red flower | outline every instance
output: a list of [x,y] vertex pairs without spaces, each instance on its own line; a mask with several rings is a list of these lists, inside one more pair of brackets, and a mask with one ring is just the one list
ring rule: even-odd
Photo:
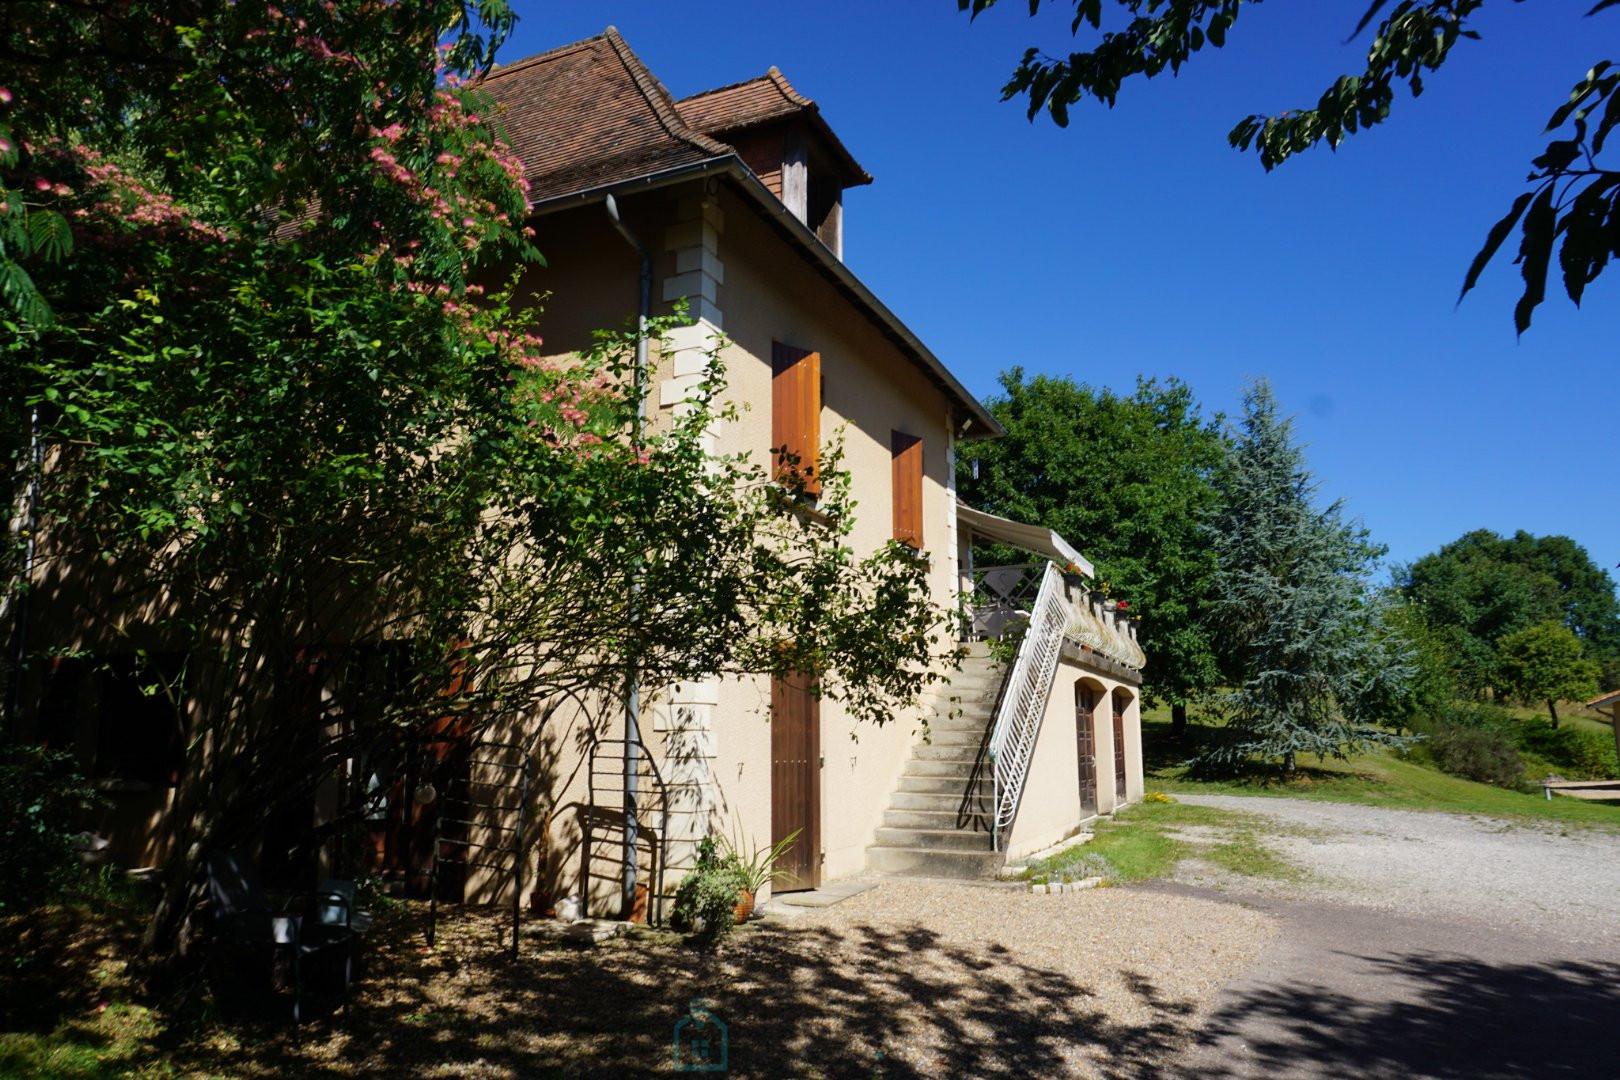
[[1128,610],[1130,606],[1128,602],[1124,601],[1119,601],[1117,604],[1117,610],[1123,611]]

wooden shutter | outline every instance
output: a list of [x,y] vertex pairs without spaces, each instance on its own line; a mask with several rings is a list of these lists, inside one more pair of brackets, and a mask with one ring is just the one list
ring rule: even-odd
[[923,543],[923,519],[922,502],[923,480],[923,451],[922,438],[899,431],[891,431],[893,512],[893,538],[920,550]]
[[[795,470],[805,478],[805,492],[819,496],[821,488],[818,466],[819,426],[821,407],[821,377],[820,354],[773,342],[772,429],[773,474],[781,478]],[[796,458],[796,465],[788,464]]]

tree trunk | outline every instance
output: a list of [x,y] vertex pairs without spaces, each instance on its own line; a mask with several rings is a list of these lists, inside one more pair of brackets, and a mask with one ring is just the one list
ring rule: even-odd
[[1553,729],[1557,729],[1559,725],[1559,720],[1554,699],[1546,699]]
[[1284,758],[1284,772],[1286,777],[1291,777],[1295,774],[1296,768],[1296,760],[1294,751],[1290,750],[1285,753]]
[[1174,703],[1171,710],[1172,730],[1173,735],[1180,739],[1185,735],[1188,725],[1187,708],[1185,703]]

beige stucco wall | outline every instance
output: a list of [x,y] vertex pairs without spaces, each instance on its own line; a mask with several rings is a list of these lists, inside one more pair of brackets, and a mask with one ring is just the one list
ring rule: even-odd
[[[1100,696],[1093,716],[1097,775],[1097,814],[1110,814],[1124,804],[1138,802],[1143,794],[1139,688],[1086,666],[1066,655],[1058,665],[1025,787],[1007,845],[1008,857],[1014,859],[1041,849],[1072,835],[1091,814],[1082,815],[1079,788],[1079,746],[1076,725],[1076,687],[1088,683]],[[1117,692],[1129,697],[1123,720],[1126,767],[1126,799],[1118,799],[1114,762],[1113,700]]]
[[[665,279],[692,282],[704,228],[712,251],[702,259],[712,296],[696,307],[726,334],[727,399],[737,407],[735,418],[715,428],[716,451],[749,453],[762,468],[768,465],[771,428],[771,354],[773,340],[821,352],[824,386],[821,426],[824,444],[841,433],[858,516],[850,544],[861,557],[888,540],[892,532],[890,433],[898,429],[924,439],[924,543],[931,556],[930,586],[935,601],[948,607],[955,597],[955,541],[947,399],[869,320],[812,269],[737,196],[721,185],[703,206],[703,188],[696,185],[620,199],[621,216],[653,254],[655,312],[667,311]],[[698,741],[710,782],[705,804],[710,827],[766,847],[771,833],[769,679],[749,677],[719,680],[712,689],[661,695],[650,687],[643,736],[660,747],[679,723],[669,700],[698,700],[708,730]],[[636,308],[638,261],[629,246],[611,230],[601,206],[588,206],[542,218],[537,241],[548,263],[525,274],[523,290],[549,293],[538,329],[553,354],[563,355],[585,347],[594,328],[624,325]],[[820,717],[823,762],[820,819],[823,881],[862,872],[868,846],[918,731],[918,714],[896,717],[881,727],[858,723],[836,701],[822,699]],[[578,845],[578,806],[583,800],[580,740],[555,742],[552,770],[558,777],[544,797],[555,808],[549,841],[554,895],[568,895],[578,890],[577,855],[561,854]],[[649,386],[653,427],[667,422],[679,394],[659,391],[677,372],[671,357],[660,357]],[[610,880],[592,886],[601,911],[617,906]],[[613,714],[596,725],[614,738],[622,734],[622,718]]]

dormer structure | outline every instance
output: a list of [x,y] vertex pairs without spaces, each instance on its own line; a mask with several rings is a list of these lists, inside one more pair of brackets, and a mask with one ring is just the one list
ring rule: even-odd
[[762,181],[840,259],[843,253],[842,194],[846,188],[872,183],[872,177],[857,162],[827,124],[814,101],[798,94],[776,66],[771,66],[764,76],[694,95],[675,103],[680,116],[692,130],[733,146],[742,159]]

